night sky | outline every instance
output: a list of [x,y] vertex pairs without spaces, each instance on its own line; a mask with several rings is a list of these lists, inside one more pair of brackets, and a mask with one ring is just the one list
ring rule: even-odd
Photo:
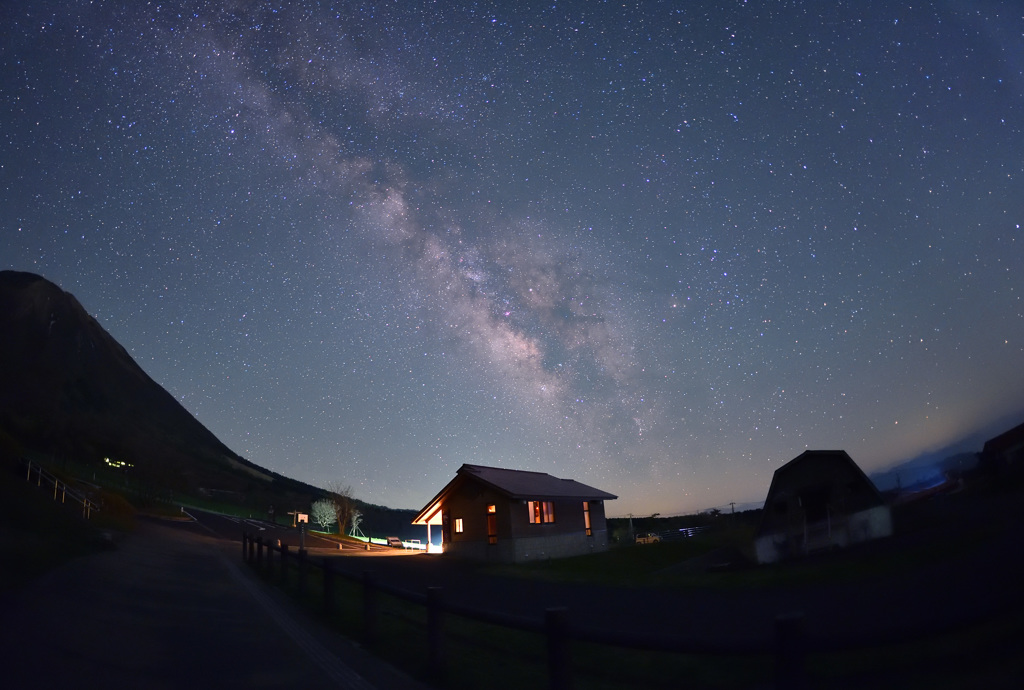
[[618,494],[609,515],[687,512],[764,500],[774,469],[809,448],[843,448],[868,472],[941,448],[1024,409],[1024,14],[1018,2],[759,2],[117,3],[3,2],[0,24],[0,268],[37,272],[74,294],[150,375],[233,450],[262,466],[313,484],[351,483],[357,498],[393,507],[421,508],[465,462],[547,472]]

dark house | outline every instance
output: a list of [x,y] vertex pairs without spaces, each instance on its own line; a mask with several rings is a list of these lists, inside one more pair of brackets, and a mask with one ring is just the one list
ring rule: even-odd
[[577,555],[606,550],[608,542],[604,501],[616,499],[616,496],[572,480],[560,479],[544,473],[505,469],[465,464],[459,469],[454,479],[446,485],[414,519],[412,524],[441,526],[443,553],[470,560],[502,562],[520,562]]
[[758,563],[770,563],[789,557],[852,544],[892,535],[891,511],[876,487],[844,450],[812,450],[805,452],[776,470],[765,503],[755,545]]
[[1001,479],[1013,479],[1020,480],[1024,472],[1024,423],[1023,423],[985,442],[980,457],[980,465]]

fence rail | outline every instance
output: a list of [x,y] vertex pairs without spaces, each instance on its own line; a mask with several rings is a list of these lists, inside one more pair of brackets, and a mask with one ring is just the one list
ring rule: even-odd
[[34,483],[40,488],[53,489],[52,497],[54,501],[58,500],[62,503],[73,502],[82,505],[82,514],[85,519],[89,519],[92,514],[99,511],[99,505],[46,470],[39,463],[34,463],[30,460],[21,459],[19,463],[24,469],[26,481],[30,483]]
[[441,587],[428,587],[424,593],[413,592],[378,581],[371,570],[358,576],[332,567],[332,558],[310,559],[305,550],[290,550],[287,545],[277,545],[245,532],[242,541],[243,560],[272,580],[287,584],[290,562],[296,565],[299,591],[306,594],[309,568],[322,571],[322,600],[328,614],[333,610],[337,577],[345,578],[362,586],[362,638],[365,643],[372,644],[377,640],[379,615],[378,594],[383,593],[407,602],[425,607],[427,616],[425,647],[428,651],[428,673],[433,678],[442,678],[445,672],[445,615],[451,614],[480,622],[542,635],[546,640],[547,674],[550,690],[572,690],[573,682],[570,642],[577,641],[647,651],[719,656],[737,656],[766,655],[775,659],[775,688],[802,688],[806,686],[804,658],[809,651],[835,651],[852,647],[826,648],[819,644],[811,645],[804,633],[802,613],[776,617],[774,638],[758,642],[719,642],[696,639],[674,639],[663,636],[625,631],[584,629],[570,625],[566,607],[547,608],[541,619],[482,610],[446,601]]

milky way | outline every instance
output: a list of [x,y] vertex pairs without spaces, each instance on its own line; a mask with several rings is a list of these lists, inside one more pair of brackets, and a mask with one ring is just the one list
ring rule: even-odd
[[229,447],[256,463],[310,483],[351,482],[359,499],[395,507],[420,508],[465,462],[542,471],[579,480],[621,496],[608,513],[667,514],[764,499],[773,470],[807,448],[844,448],[868,472],[1024,417],[1024,137],[1024,17],[1018,3],[935,2],[904,8],[885,3],[607,2],[507,3],[9,3],[0,8],[0,265],[40,273],[72,293],[150,374]]

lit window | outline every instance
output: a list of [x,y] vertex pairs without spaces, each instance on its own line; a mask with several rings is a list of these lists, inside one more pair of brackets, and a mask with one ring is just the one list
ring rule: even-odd
[[455,533],[463,533],[464,531],[463,522],[463,518],[455,518]]
[[497,544],[497,531],[496,506],[492,504],[487,506],[487,517],[488,539],[489,544]]
[[551,523],[555,522],[553,503],[549,501],[528,501],[528,509],[529,519],[531,524]]
[[590,506],[589,501],[584,501],[583,504],[584,517],[586,536],[592,536],[592,532],[590,512]]

